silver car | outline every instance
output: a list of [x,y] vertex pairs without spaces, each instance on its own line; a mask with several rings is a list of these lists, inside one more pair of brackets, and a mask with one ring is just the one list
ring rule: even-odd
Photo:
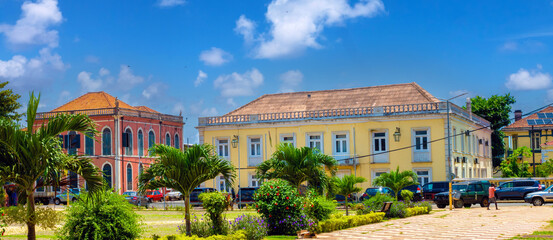
[[540,191],[529,193],[524,197],[525,202],[531,203],[535,206],[540,206],[547,202],[553,202],[553,192],[552,194],[553,184],[546,189],[542,191]]

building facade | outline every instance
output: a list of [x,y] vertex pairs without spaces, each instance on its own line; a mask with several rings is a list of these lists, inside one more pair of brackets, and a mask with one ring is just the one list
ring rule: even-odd
[[[104,92],[92,92],[83,95],[49,112],[37,113],[35,125],[40,125],[51,117],[61,113],[76,114],[87,114],[96,124],[96,129],[99,133],[93,138],[87,137],[85,133],[71,132],[66,132],[59,136],[67,153],[81,155],[91,158],[96,166],[102,171],[105,181],[112,187],[120,192],[138,191],[138,175],[151,164],[153,159],[147,150],[155,144],[166,144],[182,150],[183,117],[163,114],[144,106],[133,107]],[[70,173],[70,187],[86,187],[84,180],[76,174]]]
[[[259,180],[255,178],[256,167],[263,161],[269,159],[280,142],[289,142],[298,147],[306,146],[318,149],[324,153],[333,156],[339,163],[337,175],[355,174],[364,177],[368,180],[362,187],[369,187],[373,179],[383,173],[394,170],[399,166],[400,170],[412,170],[417,173],[422,184],[432,181],[447,180],[448,168],[460,177],[491,177],[491,159],[489,122],[455,105],[440,101],[415,83],[348,89],[272,94],[265,95],[223,116],[199,118],[199,127],[200,143],[208,143],[214,145],[219,155],[231,161],[238,170],[238,186],[243,187],[259,186]],[[227,187],[223,179],[219,178],[204,184],[221,190]],[[448,108],[450,128],[449,135],[458,135],[448,142]]]
[[548,160],[553,158],[553,153],[551,148],[551,144],[545,144],[553,140],[553,124],[543,124],[529,125],[528,120],[539,120],[538,113],[553,113],[553,107],[550,106],[543,109],[536,113],[527,116],[523,118],[522,115],[522,111],[518,110],[515,111],[515,121],[503,129],[505,136],[506,157],[512,153],[512,150],[524,146],[531,148],[534,156],[528,157],[523,157],[522,160],[528,162],[531,166],[535,160],[536,165],[540,164]]

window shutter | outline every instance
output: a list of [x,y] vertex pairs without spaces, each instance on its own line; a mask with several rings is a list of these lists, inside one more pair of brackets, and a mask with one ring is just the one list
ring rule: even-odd
[[129,147],[128,134],[126,133],[122,133],[122,147]]
[[63,148],[67,149],[69,145],[69,135],[63,135]]

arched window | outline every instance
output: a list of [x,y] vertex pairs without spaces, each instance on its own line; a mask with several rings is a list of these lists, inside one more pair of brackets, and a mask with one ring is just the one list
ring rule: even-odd
[[165,145],[170,146],[171,146],[171,138],[169,134],[170,133],[166,133],[166,136]]
[[[153,130],[151,130],[149,131],[148,144],[148,149],[150,149],[154,146],[155,142],[155,134]],[[151,155],[151,151],[150,154],[148,155]]]
[[132,176],[132,166],[129,162],[127,165],[127,190],[129,190],[129,191],[133,189],[132,180],[133,179]]
[[176,149],[180,149],[180,142],[179,135],[177,134],[175,134],[174,141],[174,146]]
[[142,130],[139,130],[137,135],[138,147],[138,154],[139,156],[143,156],[144,145],[143,134]]
[[92,156],[94,155],[94,139],[92,137],[88,137],[91,136],[93,136],[93,134],[94,133],[91,132],[87,133],[88,136],[85,135],[85,155]]
[[108,128],[107,128],[103,130],[102,137],[102,155],[112,155],[111,152],[111,130]]
[[110,165],[106,163],[103,167],[102,172],[103,172],[103,176],[105,181],[110,188],[113,187],[112,184],[112,170],[111,165]]
[[132,133],[131,129],[129,128],[128,127],[125,131],[125,132],[127,139],[126,138],[127,143],[127,147],[125,147],[125,155],[130,156],[133,154]]

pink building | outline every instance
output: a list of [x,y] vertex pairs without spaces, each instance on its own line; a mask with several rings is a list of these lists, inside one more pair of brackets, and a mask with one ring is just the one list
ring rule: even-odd
[[[153,159],[148,152],[149,148],[155,144],[164,144],[183,149],[182,139],[183,125],[184,125],[182,116],[178,116],[162,114],[145,106],[132,106],[104,92],[91,92],[81,96],[49,112],[37,113],[36,119],[36,126],[46,122],[48,118],[60,113],[79,114],[86,114],[98,124],[96,128],[99,133],[94,139],[87,137],[84,133],[72,132],[67,132],[60,136],[63,141],[63,147],[70,154],[84,155],[92,159],[95,165],[103,172],[104,178],[110,186],[121,192],[138,190],[138,175],[152,163]],[[75,174],[70,174],[71,187],[85,187],[84,180]]]

